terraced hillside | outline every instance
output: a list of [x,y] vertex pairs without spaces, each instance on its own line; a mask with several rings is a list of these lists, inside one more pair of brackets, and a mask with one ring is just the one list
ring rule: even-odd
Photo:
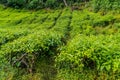
[[47,10],[31,11],[8,8],[4,8],[4,6],[0,5],[0,75],[0,80],[108,80],[119,80],[120,78],[120,22],[120,16],[119,11],[117,12],[112,11],[107,13],[103,15],[103,12],[95,13],[87,9],[81,10],[76,10],[72,11],[70,8],[66,8],[57,10]]

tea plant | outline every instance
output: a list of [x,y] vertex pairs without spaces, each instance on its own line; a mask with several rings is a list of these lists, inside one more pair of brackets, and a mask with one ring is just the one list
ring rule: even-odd
[[100,73],[105,71],[110,73],[112,73],[108,75],[114,74],[113,75],[114,77],[119,75],[119,71],[120,63],[119,64],[120,55],[119,54],[120,50],[118,46],[120,45],[119,42],[118,44],[120,36],[118,34],[114,35],[110,35],[106,36],[102,35],[96,36],[85,36],[81,34],[81,35],[76,36],[71,40],[70,41],[63,49],[56,59],[57,62],[56,62],[58,69],[63,70],[70,70],[70,72],[74,72],[78,73],[83,72],[86,70],[91,70],[96,71],[96,75]]
[[9,30],[1,29],[0,30],[0,45],[1,45],[14,40],[22,36],[24,36],[30,33],[29,31],[25,30],[21,30],[15,29],[17,30],[13,30],[7,29]]

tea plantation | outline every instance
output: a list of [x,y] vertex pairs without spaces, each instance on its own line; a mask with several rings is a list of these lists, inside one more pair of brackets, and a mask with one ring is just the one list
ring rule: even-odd
[[55,9],[54,10],[50,9],[47,10],[43,9],[36,11],[32,10],[20,9],[7,8],[0,4],[0,80],[119,80],[120,78],[120,10],[114,10],[104,13],[104,11],[100,11],[96,12],[92,11],[88,8],[80,10],[71,10],[71,8]]

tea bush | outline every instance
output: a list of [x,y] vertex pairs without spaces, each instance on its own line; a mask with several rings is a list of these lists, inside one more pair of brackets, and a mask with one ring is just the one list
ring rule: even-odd
[[95,12],[99,10],[104,10],[105,11],[110,10],[119,9],[120,8],[120,4],[119,0],[92,0],[92,2],[93,8]]
[[112,14],[107,14],[103,16],[103,15],[98,14],[91,12],[89,12],[85,10],[81,11],[73,11],[73,17],[71,23],[71,25],[70,25],[72,29],[70,33],[72,38],[74,36],[77,34],[93,35],[103,34],[107,35],[108,34],[112,34],[117,33],[119,28],[115,28],[115,26],[113,24],[118,20],[120,20],[116,17],[111,15]]
[[20,36],[24,36],[28,34],[29,33],[31,33],[29,31],[25,30],[13,30],[15,31],[10,30],[0,29],[0,45],[4,44],[10,41],[12,41],[20,37]]
[[[120,57],[119,53],[120,51],[119,46],[120,44],[118,43],[119,41],[120,36],[118,34],[114,35],[110,35],[106,36],[102,35],[96,36],[85,36],[81,34],[81,35],[76,36],[71,40],[69,42],[63,49],[56,59],[57,62],[56,62],[58,69],[63,70],[70,70],[70,72],[75,72],[77,73],[82,72],[86,70],[93,70],[98,71],[98,73],[105,71],[111,73],[109,72],[113,73],[114,76],[119,74],[120,63],[119,62]],[[114,74],[115,73],[117,74]]]

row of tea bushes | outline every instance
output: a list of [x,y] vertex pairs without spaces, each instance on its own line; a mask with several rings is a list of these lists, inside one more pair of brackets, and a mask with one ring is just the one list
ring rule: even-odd
[[26,30],[21,30],[17,29],[13,30],[9,29],[8,30],[4,29],[0,29],[0,45],[1,45],[14,40],[22,36],[25,36],[30,33],[30,31],[25,29]]
[[[1,50],[0,51],[1,55],[3,55],[3,59],[4,61],[4,57],[12,66],[15,66],[19,68],[20,66],[23,70],[26,66],[28,70],[32,69],[31,70],[33,69],[38,58],[44,57],[45,56],[49,56],[56,55],[55,52],[57,48],[63,44],[62,40],[60,40],[64,37],[66,28],[69,23],[69,15],[68,17],[64,16],[63,14],[66,14],[67,10],[63,10],[65,11],[59,16],[61,17],[57,19],[56,24],[54,24],[55,20],[56,19],[53,19],[58,17],[58,13],[56,16],[54,13],[52,17],[52,14],[50,18],[50,16],[47,17],[49,17],[47,22],[51,21],[52,22],[54,23],[52,24],[47,25],[49,24],[47,24],[45,25],[46,21],[43,26],[44,27],[46,27],[46,29],[44,28],[40,29],[40,27],[33,30],[35,32],[31,34],[26,35],[28,36],[21,37],[11,42],[6,43],[5,45],[1,46]],[[64,21],[64,26],[61,25],[61,26],[57,23],[60,23],[63,19],[63,17],[67,17],[65,19],[68,19]],[[45,26],[53,26],[51,29],[47,29],[49,28]],[[56,30],[59,29],[59,31]],[[54,16],[56,17],[53,17]],[[59,28],[60,27],[62,28]]]
[[68,28],[70,24],[71,18],[72,17],[71,10],[69,8],[65,8],[67,9],[64,9],[61,15],[57,21],[55,25],[52,30],[57,32],[61,34],[65,37],[66,37],[66,33],[68,32]]
[[[27,68],[29,68],[32,64],[30,60],[32,59],[30,58],[37,57],[36,55],[41,55],[40,57],[44,56],[45,55],[47,56],[48,54],[48,56],[52,54],[51,51],[50,47],[51,49],[52,47],[55,48],[59,45],[61,44],[61,40],[59,36],[60,35],[53,32],[49,32],[44,30],[43,32],[43,30],[41,31],[38,32],[38,31],[32,34],[26,35],[28,36],[22,37],[17,39],[12,42],[10,42],[2,46],[1,47],[1,51],[0,49],[1,54],[2,56],[2,54],[6,56],[7,56],[8,61],[12,64],[10,65],[18,66],[16,67],[22,66],[21,59],[19,62],[18,58],[19,60],[21,56],[26,55],[26,56],[22,58],[26,60],[26,58],[28,62],[25,62],[28,64]],[[16,64],[19,63],[19,65]],[[14,63],[15,62],[17,63]]]
[[42,25],[37,25],[40,27],[34,28],[40,30],[38,29],[43,29],[47,28],[45,29],[50,29],[54,27],[56,23],[56,22],[59,18],[61,15],[62,11],[61,10],[57,10],[52,13],[50,14],[49,15],[45,21]]
[[[65,70],[70,72],[70,73],[72,72],[76,74],[78,73],[79,75],[75,76],[80,78],[79,76],[82,74],[87,74],[83,72],[86,70],[88,71],[86,72],[92,71],[96,74],[93,75],[98,75],[102,72],[106,75],[105,73],[107,73],[107,75],[111,75],[113,77],[117,79],[119,79],[120,77],[115,77],[118,76],[120,73],[120,45],[119,43],[120,39],[119,32],[118,34],[112,35],[108,35],[104,36],[104,35],[95,36],[91,35],[92,36],[79,35],[76,36],[72,39],[69,42],[63,49],[56,59],[56,65],[59,70],[60,71],[64,72]],[[110,77],[105,77],[107,80],[107,78],[110,79]],[[65,77],[68,75],[62,75]],[[87,79],[87,78],[88,77],[84,78]],[[90,74],[89,75],[90,77]]]
[[[30,26],[25,29],[26,28],[22,29],[23,26],[24,27],[22,22],[19,26],[19,27],[16,27],[18,28],[13,30],[11,27],[9,30],[9,27],[6,31],[6,29],[1,29],[0,32],[1,33],[0,38],[1,36],[0,41],[0,45],[1,45],[10,41],[12,41],[22,36],[25,36],[29,34],[27,33],[33,33],[37,31],[35,30],[44,29],[48,29],[50,27],[54,26],[55,22],[55,21],[59,15],[60,13],[60,11],[56,11],[52,13],[48,13],[51,15],[48,15],[48,17],[44,23],[43,19],[45,19],[46,15],[46,14],[42,16],[39,15],[38,18],[40,21],[38,22],[42,21],[40,25],[37,21],[37,25],[36,23],[34,27],[33,25],[35,24],[31,24],[32,27],[30,29]],[[23,22],[28,22],[26,20]],[[17,29],[20,27],[21,29]],[[28,25],[29,24],[25,25],[28,26]]]
[[89,12],[85,10],[81,11],[74,11],[73,14],[73,18],[71,22],[72,31],[71,32],[71,36],[73,36],[77,34],[93,35],[103,34],[107,35],[105,34],[113,34],[117,32],[118,32],[119,28],[117,28],[113,25],[115,21],[116,22],[118,20],[120,20],[113,16],[109,14],[107,14],[103,16],[98,13]]
[[52,12],[49,11],[48,13],[44,11],[41,10],[41,12],[37,11],[36,12],[32,12],[25,10],[27,11],[21,11],[17,12],[19,11],[13,9],[13,11],[12,12],[8,12],[9,9],[5,10],[2,11],[4,12],[0,12],[0,19],[1,23],[0,26],[4,28],[4,27],[7,28],[5,27],[9,28],[7,27],[13,27],[13,28],[17,27],[18,29],[19,26],[23,28],[24,27],[25,28],[26,27],[27,29],[28,26],[37,25],[43,23],[49,14],[52,14],[53,10]]

